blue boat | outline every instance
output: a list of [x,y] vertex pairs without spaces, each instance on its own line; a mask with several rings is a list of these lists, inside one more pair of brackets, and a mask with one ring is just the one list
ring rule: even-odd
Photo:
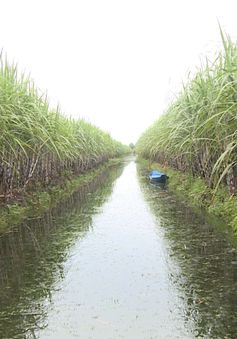
[[161,183],[165,183],[168,178],[168,176],[167,175],[156,170],[154,170],[150,172],[149,177],[150,181]]

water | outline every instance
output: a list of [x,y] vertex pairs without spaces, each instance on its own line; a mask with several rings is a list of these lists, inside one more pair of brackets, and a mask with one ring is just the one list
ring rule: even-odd
[[41,219],[33,220],[0,238],[0,338],[7,339],[37,338],[42,339],[61,339],[78,338],[113,339],[124,338],[128,339],[203,338],[236,338],[237,328],[237,253],[232,244],[230,236],[223,228],[207,222],[204,218],[187,208],[185,204],[176,201],[165,188],[151,185],[136,169],[136,164],[132,160],[123,167],[106,173],[91,184],[82,189],[65,202]]

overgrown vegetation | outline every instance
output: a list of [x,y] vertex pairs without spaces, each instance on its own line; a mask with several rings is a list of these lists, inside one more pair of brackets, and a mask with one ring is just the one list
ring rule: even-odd
[[48,185],[47,189],[39,186],[34,190],[25,193],[21,198],[2,205],[0,211],[0,234],[7,230],[11,230],[14,226],[19,224],[26,219],[36,219],[41,216],[50,209],[56,206],[62,201],[69,198],[75,191],[91,182],[97,177],[107,170],[112,169],[120,164],[121,166],[121,159],[112,159],[104,164],[102,164],[80,176],[76,176],[65,179],[60,183]]
[[237,200],[235,196],[229,194],[228,189],[226,185],[220,184],[217,190],[211,188],[206,184],[204,179],[200,177],[194,176],[190,173],[176,170],[157,163],[153,163],[143,158],[138,158],[138,162],[146,173],[152,169],[157,169],[162,172],[164,172],[169,176],[168,187],[169,191],[174,193],[178,199],[185,201],[187,205],[193,208],[198,212],[203,213],[205,210],[211,218],[216,217],[223,223],[230,225],[234,231],[237,231]]
[[201,66],[195,77],[190,80],[176,100],[168,109],[141,137],[136,146],[136,152],[145,158],[153,160],[170,167],[185,172],[189,172],[192,176],[203,178],[207,186],[216,193],[220,184],[224,184],[231,195],[236,194],[237,188],[237,45],[229,37],[224,35],[220,29],[223,45],[223,51],[220,52],[214,62],[206,60],[205,64]]
[[1,57],[0,80],[0,198],[6,200],[21,192],[33,187],[38,183],[46,186],[51,182],[72,175],[78,175],[105,162],[110,158],[119,156],[128,151],[128,147],[112,139],[109,134],[82,120],[67,119],[58,109],[50,110],[46,95],[42,97],[32,81],[23,75],[19,75],[16,66],[9,63]]

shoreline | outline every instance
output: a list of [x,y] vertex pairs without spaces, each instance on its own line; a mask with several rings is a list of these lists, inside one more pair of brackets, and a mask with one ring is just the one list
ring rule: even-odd
[[3,203],[0,207],[0,235],[12,231],[13,228],[28,219],[36,219],[41,217],[46,212],[57,205],[61,201],[67,198],[77,190],[91,182],[104,171],[109,168],[121,164],[123,158],[114,158],[116,159],[111,159],[95,168],[83,173],[79,176],[76,176],[62,180],[57,184],[51,185],[47,188],[40,186],[34,191],[31,190],[23,195],[19,198],[10,200],[9,202]]
[[174,193],[177,198],[185,200],[190,207],[204,210],[208,214],[216,218],[220,218],[222,222],[226,223],[234,232],[237,232],[237,200],[236,196],[230,195],[227,188],[223,185],[219,187],[216,191],[207,186],[204,180],[200,177],[193,177],[192,174],[179,171],[161,165],[161,164],[140,158],[136,161],[148,170],[157,169],[165,173],[169,176],[168,183],[168,188],[170,192]]

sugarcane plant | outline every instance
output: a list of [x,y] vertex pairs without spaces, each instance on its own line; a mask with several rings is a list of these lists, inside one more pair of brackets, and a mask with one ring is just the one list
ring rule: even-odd
[[119,156],[129,149],[119,142],[112,139],[110,135],[93,125],[81,119],[77,120],[64,116],[58,108],[54,110],[50,109],[46,94],[42,95],[30,78],[18,73],[16,65],[9,62],[1,56],[0,64],[0,198],[12,197],[13,193],[26,190],[38,183],[45,185],[68,174],[78,175],[106,161],[110,158]]
[[221,183],[227,186],[230,193],[235,195],[237,188],[237,45],[220,29],[221,39],[222,37],[223,48],[217,55],[214,61],[205,60],[192,79],[189,79],[181,92],[163,115],[149,128],[145,131],[138,141],[136,147],[136,152],[143,156],[182,171],[189,171],[195,176],[203,177],[208,186],[216,190]]

